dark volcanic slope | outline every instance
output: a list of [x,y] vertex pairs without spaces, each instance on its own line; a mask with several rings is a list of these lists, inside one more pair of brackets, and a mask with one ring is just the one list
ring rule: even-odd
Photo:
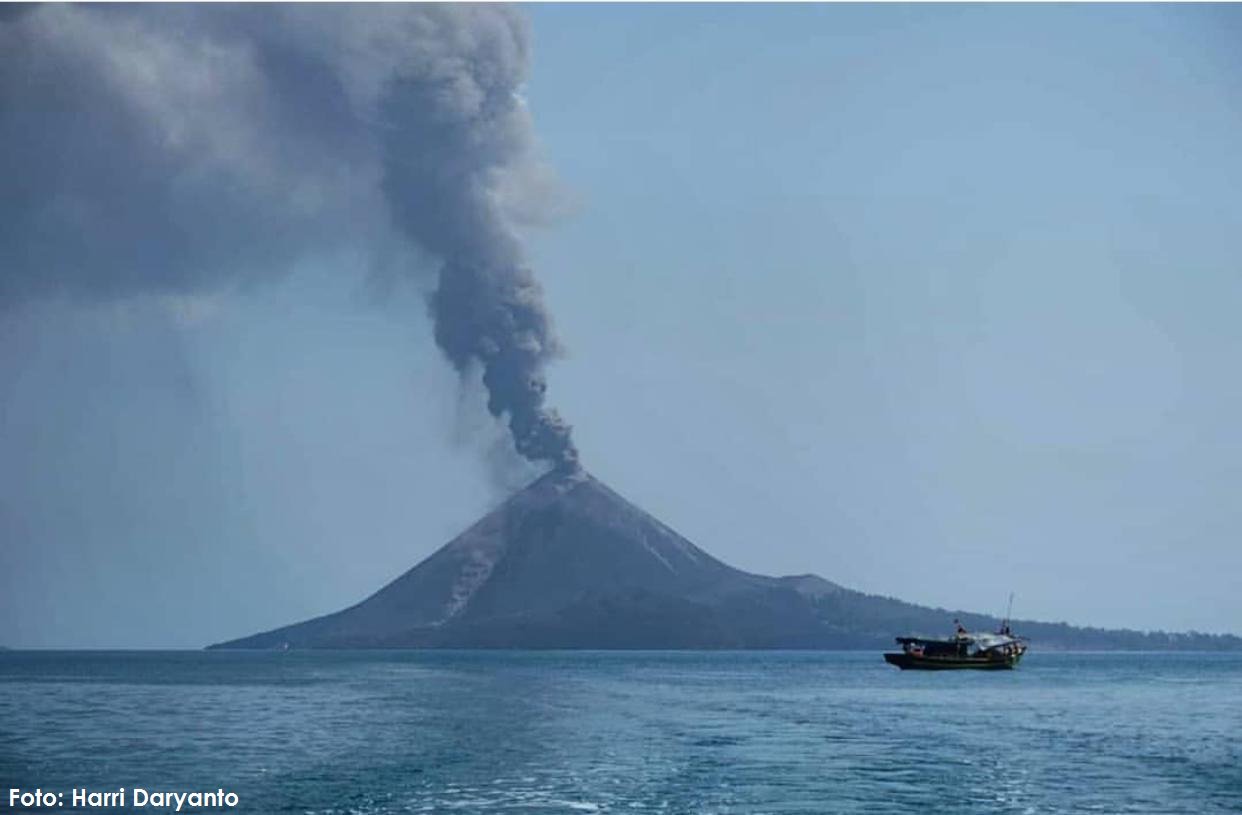
[[[516,495],[419,564],[358,605],[327,616],[215,646],[225,648],[472,647],[559,648],[807,648],[878,647],[890,643],[892,635],[913,630],[942,631],[955,614],[973,627],[995,626],[993,618],[929,609],[850,591],[815,576],[775,578],[745,573],[720,562],[583,472],[551,472]],[[1103,632],[1029,623],[1022,630],[1053,645],[1094,647],[1168,647],[1184,644],[1130,632]],[[1141,640],[1128,645],[1116,638],[1128,634]]]

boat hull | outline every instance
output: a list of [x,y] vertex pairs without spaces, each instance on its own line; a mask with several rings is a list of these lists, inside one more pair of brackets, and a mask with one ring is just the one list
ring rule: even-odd
[[960,670],[964,669],[985,670],[1006,670],[1013,669],[1021,659],[1022,653],[1013,654],[1000,658],[960,656],[921,656],[903,652],[883,653],[885,661],[903,670]]

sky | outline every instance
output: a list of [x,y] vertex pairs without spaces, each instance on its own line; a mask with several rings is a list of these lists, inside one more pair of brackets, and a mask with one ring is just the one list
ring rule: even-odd
[[[570,423],[585,467],[721,560],[758,573],[820,575],[849,587],[935,606],[999,613],[1013,591],[1016,616],[1106,627],[1242,632],[1242,508],[1242,387],[1233,371],[1242,348],[1242,156],[1235,145],[1242,128],[1242,14],[1230,6],[849,6],[533,6],[517,11],[529,21],[529,73],[520,89],[549,178],[539,178],[540,213],[520,229],[566,355],[549,367],[547,399]],[[479,383],[461,380],[436,348],[423,283],[392,282],[344,246],[373,227],[330,209],[314,230],[346,236],[292,257],[273,252],[270,275],[224,289],[83,299],[25,296],[0,313],[0,644],[18,647],[196,647],[353,604],[432,552],[507,494],[489,459],[499,431],[483,409]],[[370,202],[350,179],[342,199]]]

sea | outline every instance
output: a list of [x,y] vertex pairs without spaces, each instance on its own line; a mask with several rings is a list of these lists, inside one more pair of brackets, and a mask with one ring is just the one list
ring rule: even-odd
[[237,812],[372,815],[387,813],[1216,813],[1242,813],[1242,654],[1162,653],[1043,653],[1036,644],[1016,671],[901,672],[866,652],[0,652],[0,810],[10,809],[9,788],[62,792],[63,807],[16,811],[171,812],[173,807],[72,808],[71,789],[234,792]]

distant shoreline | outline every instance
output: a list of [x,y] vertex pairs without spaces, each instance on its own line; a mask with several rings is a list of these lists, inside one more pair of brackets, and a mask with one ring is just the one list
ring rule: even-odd
[[[195,654],[212,653],[257,655],[312,654],[395,654],[497,653],[598,654],[734,654],[757,653],[780,654],[850,653],[871,654],[880,652],[883,648],[670,648],[526,648],[522,647],[458,648],[418,647],[414,648],[294,648],[287,650],[218,647],[214,646],[174,648],[154,647],[136,647],[124,648],[90,647],[84,648],[39,646],[35,647],[0,647],[0,653],[17,654],[41,653],[46,654]],[[1113,655],[1189,655],[1242,654],[1242,647],[1209,649],[1078,649],[1053,646],[1042,648],[1035,642],[1032,654]]]

